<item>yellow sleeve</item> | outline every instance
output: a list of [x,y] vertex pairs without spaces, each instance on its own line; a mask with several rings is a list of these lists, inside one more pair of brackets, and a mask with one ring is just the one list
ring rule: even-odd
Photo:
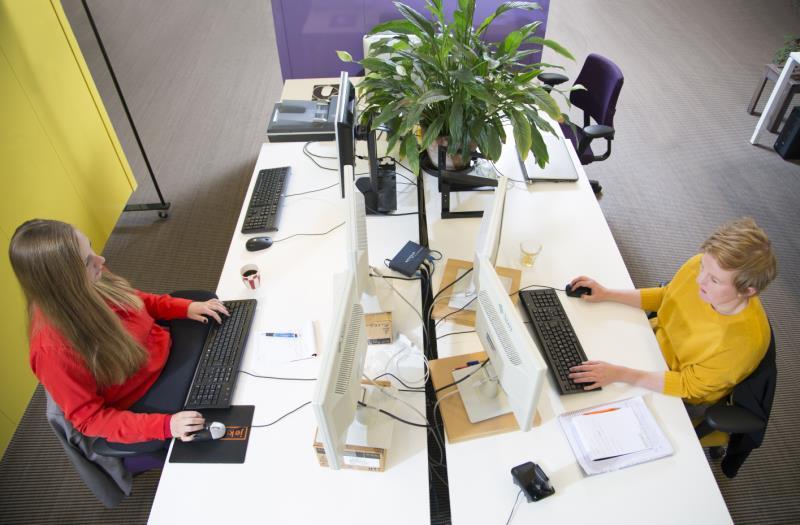
[[647,288],[639,289],[641,301],[641,308],[646,311],[657,311],[661,304],[665,293],[666,287],[658,287],[654,288]]

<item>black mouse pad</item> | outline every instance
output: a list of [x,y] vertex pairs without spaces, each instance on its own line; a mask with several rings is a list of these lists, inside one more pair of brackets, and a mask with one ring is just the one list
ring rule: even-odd
[[227,409],[207,409],[202,411],[203,416],[208,423],[216,421],[223,423],[226,427],[226,435],[221,439],[194,443],[175,440],[169,460],[170,463],[244,463],[250,435],[252,421],[255,407],[251,405],[233,406]]

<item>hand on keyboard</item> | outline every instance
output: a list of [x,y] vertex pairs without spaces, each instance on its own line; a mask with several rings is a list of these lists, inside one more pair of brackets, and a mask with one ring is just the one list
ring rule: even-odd
[[204,323],[208,322],[209,317],[217,321],[220,325],[222,322],[221,314],[227,317],[230,315],[222,302],[218,299],[212,299],[204,302],[191,302],[188,308],[187,318]]
[[568,377],[576,383],[585,384],[584,389],[591,390],[616,382],[625,382],[625,373],[627,369],[621,366],[615,365],[602,361],[586,361],[581,364],[570,368],[570,373]]

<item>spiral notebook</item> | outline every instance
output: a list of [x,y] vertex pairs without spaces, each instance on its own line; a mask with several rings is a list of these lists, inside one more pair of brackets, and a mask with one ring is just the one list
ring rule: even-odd
[[558,419],[579,464],[587,475],[592,475],[617,470],[672,455],[674,451],[669,441],[641,396],[563,414]]

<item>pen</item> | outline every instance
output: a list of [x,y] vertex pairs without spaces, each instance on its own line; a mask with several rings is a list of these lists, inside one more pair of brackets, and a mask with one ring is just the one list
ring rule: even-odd
[[299,335],[295,333],[287,332],[267,332],[262,335],[269,337],[278,337],[295,338],[299,337]]
[[453,371],[462,369],[479,364],[479,361],[475,360],[471,361],[468,361],[466,364],[459,367],[454,368]]
[[619,410],[619,407],[611,407],[613,408],[609,408],[590,412],[588,412],[581,415],[589,415],[606,413],[611,412],[618,410]]

